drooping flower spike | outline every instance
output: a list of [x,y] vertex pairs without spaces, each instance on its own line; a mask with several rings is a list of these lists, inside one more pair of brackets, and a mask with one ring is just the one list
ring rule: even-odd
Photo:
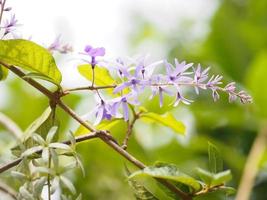
[[[110,71],[116,71],[120,81],[116,85],[113,90],[113,94],[117,94],[121,96],[109,100],[105,102],[101,99],[101,104],[98,104],[96,114],[97,118],[96,123],[98,123],[103,119],[119,118],[123,117],[125,121],[129,121],[129,105],[134,106],[139,105],[139,97],[145,91],[150,90],[152,94],[151,94],[150,99],[151,99],[158,95],[159,97],[159,106],[162,107],[163,105],[164,94],[174,98],[172,105],[176,106],[180,104],[180,102],[187,105],[191,104],[193,100],[186,98],[182,91],[184,91],[183,88],[188,88],[190,87],[194,89],[197,95],[200,93],[200,89],[205,90],[211,90],[213,100],[216,101],[220,98],[219,91],[228,93],[230,102],[240,98],[241,103],[249,103],[253,100],[246,92],[242,91],[238,92],[236,89],[235,83],[231,83],[221,88],[223,77],[219,75],[215,76],[209,76],[209,72],[210,68],[203,69],[199,63],[196,68],[192,63],[186,63],[185,61],[179,62],[176,58],[173,65],[166,60],[164,61],[161,60],[151,64],[146,64],[145,57],[136,60],[119,58],[114,62],[106,62],[106,68]],[[96,63],[95,62],[94,58],[98,56],[103,56],[105,53],[103,48],[92,48],[91,46],[87,46],[84,53],[92,58],[92,64]],[[165,71],[165,73],[158,73],[155,71]],[[160,70],[154,70],[157,66]],[[134,98],[134,101],[129,100]]]

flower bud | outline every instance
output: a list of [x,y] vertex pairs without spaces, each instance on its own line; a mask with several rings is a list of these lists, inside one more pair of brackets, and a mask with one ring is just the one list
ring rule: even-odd
[[8,7],[4,9],[4,11],[8,11],[12,10],[12,7]]

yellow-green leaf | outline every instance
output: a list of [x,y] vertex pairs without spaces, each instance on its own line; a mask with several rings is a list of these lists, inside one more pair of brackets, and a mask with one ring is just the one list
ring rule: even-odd
[[7,64],[14,65],[21,68],[25,69],[31,72],[37,72],[50,78],[56,83],[59,84],[61,81],[61,74],[57,67],[54,59],[50,52],[46,49],[39,45],[33,42],[27,40],[19,39],[13,39],[11,40],[0,40],[0,60],[7,63]]
[[208,187],[214,187],[219,185],[224,184],[232,179],[232,175],[230,170],[223,171],[215,174],[200,168],[197,168],[197,173],[200,178],[204,183],[208,185]]
[[129,176],[129,179],[139,176],[147,176],[155,178],[159,178],[173,181],[184,184],[191,188],[195,191],[199,191],[202,188],[200,184],[197,180],[192,177],[181,172],[180,172],[176,166],[172,164],[157,164],[159,165],[147,167],[142,170],[137,171],[135,172]]
[[0,81],[3,80],[5,80],[8,74],[8,72],[7,68],[3,67],[0,65]]
[[163,115],[160,115],[155,113],[149,112],[150,113],[145,113],[141,115],[141,118],[146,119],[148,119],[154,122],[159,123],[172,129],[173,130],[177,133],[181,134],[185,134],[185,125],[180,121],[176,120],[176,119],[171,113],[167,113]]
[[[99,86],[112,85],[114,84],[114,80],[113,79],[110,75],[107,69],[97,66],[95,66],[94,71],[95,75],[95,78],[94,83]],[[86,78],[87,80],[92,81],[93,77],[93,74],[91,65],[87,64],[83,65],[78,66],[78,70],[80,74]]]
[[[113,127],[117,125],[120,121],[121,120],[115,119],[107,121],[102,121],[101,123],[97,125],[96,129],[99,130],[109,130]],[[75,136],[83,135],[88,133],[89,131],[88,129],[81,125],[80,125],[76,131],[74,133]]]

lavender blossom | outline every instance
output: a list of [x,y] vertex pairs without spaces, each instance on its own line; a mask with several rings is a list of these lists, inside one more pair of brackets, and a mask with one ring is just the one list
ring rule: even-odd
[[116,98],[112,100],[112,104],[110,110],[111,115],[115,117],[120,116],[120,112],[119,111],[120,107],[122,108],[123,116],[124,120],[127,121],[129,120],[129,104],[132,105],[138,105],[140,104],[135,95],[133,95],[129,94],[121,97]]
[[[108,70],[115,70],[121,82],[113,89],[113,93],[115,94],[127,89],[127,93],[122,93],[120,97],[113,98],[106,102],[105,103],[102,99],[95,109],[96,119],[95,125],[104,119],[119,118],[123,117],[125,121],[128,121],[130,117],[129,110],[130,112],[129,106],[136,106],[140,104],[138,98],[145,89],[145,88],[150,89],[152,93],[149,99],[154,98],[157,94],[159,97],[159,106],[162,107],[163,105],[164,94],[171,96],[175,96],[175,100],[172,104],[176,106],[180,104],[180,102],[187,105],[191,104],[194,100],[187,99],[182,92],[183,87],[189,87],[194,88],[197,94],[199,94],[199,89],[211,90],[214,101],[217,101],[220,97],[219,91],[226,92],[229,96],[229,101],[231,102],[237,99],[240,99],[241,103],[249,103],[253,100],[245,91],[236,92],[236,87],[234,82],[230,83],[224,87],[221,87],[223,77],[219,75],[215,76],[213,75],[209,78],[208,71],[209,73],[210,68],[202,69],[200,64],[195,68],[193,67],[193,63],[186,64],[186,62],[180,62],[175,58],[175,66],[166,61],[160,61],[149,64],[145,63],[146,56],[137,60],[125,59],[127,60],[120,59],[116,59],[117,62],[109,63]],[[98,48],[94,49],[90,46],[87,46],[84,53],[92,58],[92,64],[96,61],[93,59],[97,56],[104,56],[104,49]],[[159,65],[164,63],[167,74],[155,73],[154,67]]]
[[98,48],[94,48],[90,45],[86,45],[84,49],[84,52],[80,54],[86,55],[91,57],[91,61],[89,61],[89,62],[85,60],[87,62],[91,64],[93,69],[97,63],[96,59],[95,58],[99,56],[104,56],[105,54],[105,49],[102,47]]
[[60,35],[56,37],[52,44],[51,43],[49,47],[48,48],[48,49],[52,54],[55,51],[57,51],[63,54],[65,54],[73,51],[72,45],[71,47],[69,44],[62,44],[61,40],[61,36]]
[[132,60],[127,59],[117,58],[116,61],[111,63],[108,67],[109,70],[115,70],[119,77],[122,79],[125,77],[131,76],[130,75],[130,65],[132,65]]
[[173,92],[167,89],[166,86],[159,86],[157,87],[153,87],[151,88],[152,92],[152,96],[151,94],[150,99],[151,99],[157,95],[158,93],[159,95],[160,107],[164,106],[163,105],[163,93],[165,93],[169,95],[169,96],[173,96],[174,95]]
[[94,125],[95,125],[99,124],[102,120],[107,119],[107,120],[111,120],[112,116],[110,113],[110,105],[105,102],[105,101],[101,99],[101,101],[97,106],[95,110],[96,119]]
[[4,36],[12,32],[16,29],[17,26],[20,26],[16,23],[19,21],[15,18],[15,15],[12,15],[12,16],[9,21],[8,19],[6,20],[5,21],[3,27],[0,28],[2,28],[6,31],[4,31]]
[[186,64],[186,62],[181,62],[180,64],[176,58],[175,61],[175,69],[172,64],[171,64],[166,61],[164,61],[166,69],[167,77],[167,82],[172,83],[175,85],[177,85],[178,81],[180,81],[187,82],[192,80],[192,78],[186,75],[191,74],[185,71],[187,70],[193,66],[193,63]]
[[234,94],[236,89],[235,82],[230,82],[232,83],[227,84],[224,88],[227,93],[228,91],[229,97],[229,102],[232,102],[236,100],[237,98],[238,97]]
[[[127,80],[127,81],[124,82],[116,87],[113,92],[115,94],[123,90],[128,87],[132,89],[133,92],[138,93],[142,90],[143,90],[146,85],[149,85],[150,80],[144,80],[140,79],[140,78],[136,72],[136,69],[134,75],[127,71],[128,70],[123,70],[122,73]],[[142,87],[137,87],[140,86]]]
[[182,96],[182,94],[178,91],[176,94],[176,98],[174,103],[174,107],[176,107],[181,102],[187,105],[189,105],[194,101],[184,98],[186,97]]
[[163,60],[158,61],[153,63],[147,64],[147,60],[149,56],[147,55],[148,56],[144,56],[137,59],[135,64],[136,64],[135,76],[137,76],[141,75],[141,76],[143,79],[151,77],[154,71],[155,67],[163,63]]
[[199,94],[199,90],[198,88],[206,89],[205,85],[201,85],[201,83],[202,83],[208,79],[208,72],[210,68],[209,67],[202,71],[201,65],[199,63],[198,66],[196,70],[195,69],[194,78],[195,87],[194,87],[197,94]]

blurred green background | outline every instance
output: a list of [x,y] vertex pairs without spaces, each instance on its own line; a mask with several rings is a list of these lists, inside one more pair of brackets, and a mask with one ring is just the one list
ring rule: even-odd
[[[134,137],[131,138],[128,151],[148,165],[158,161],[174,163],[187,173],[193,174],[196,167],[207,168],[207,145],[209,140],[218,146],[224,161],[224,168],[232,170],[233,178],[230,184],[237,189],[245,163],[253,142],[258,133],[266,123],[267,109],[267,0],[226,0],[218,2],[218,6],[208,23],[206,36],[200,38],[192,37],[194,30],[194,21],[186,19],[181,23],[172,25],[177,32],[162,32],[158,25],[148,20],[144,14],[134,10],[129,20],[136,24],[135,31],[128,34],[128,47],[133,50],[149,43],[166,52],[170,60],[176,58],[190,62],[200,63],[204,66],[212,66],[212,73],[224,75],[225,81],[234,81],[238,83],[238,87],[248,91],[253,97],[254,101],[252,105],[243,105],[239,103],[228,104],[227,96],[222,95],[220,101],[214,103],[209,92],[203,92],[191,106],[180,106],[176,110],[165,105],[162,109],[158,109],[158,100],[146,103],[146,107],[150,110],[161,113],[171,110],[178,120],[183,121],[187,127],[187,136],[183,138],[177,135],[168,129],[155,124],[145,124],[139,121],[134,130]],[[116,153],[100,141],[95,141],[82,143],[78,147],[87,172],[85,177],[78,171],[71,175],[78,190],[83,193],[84,199],[97,200],[120,200],[135,199],[127,183],[124,173],[124,160]],[[1,104],[1,111],[17,122],[23,130],[49,105],[46,99],[22,82],[10,77],[7,82],[0,82],[2,95]],[[267,176],[267,152],[265,148],[265,152],[258,167],[259,171],[255,181],[251,198],[253,200],[266,200]],[[1,128],[0,137],[1,146],[0,150],[3,163],[8,158],[6,149],[13,145],[12,137],[8,137],[8,132]],[[68,97],[65,101],[79,112],[88,102],[88,98],[82,95]],[[74,130],[78,126],[60,111],[62,126],[62,134],[70,128]],[[122,124],[113,128],[112,132],[119,140],[123,140],[125,126]],[[149,189],[156,192],[159,197],[163,195],[155,183],[148,182]]]

